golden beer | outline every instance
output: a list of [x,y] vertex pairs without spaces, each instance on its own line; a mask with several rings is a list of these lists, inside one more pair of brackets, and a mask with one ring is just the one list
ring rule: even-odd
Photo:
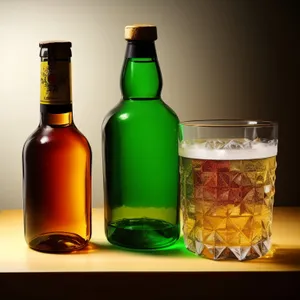
[[227,258],[234,258],[240,260],[251,259],[265,255],[271,247],[271,230],[275,189],[275,178],[277,146],[258,145],[256,149],[198,149],[180,148],[180,171],[181,205],[183,217],[183,230],[186,248],[196,253],[215,260]]

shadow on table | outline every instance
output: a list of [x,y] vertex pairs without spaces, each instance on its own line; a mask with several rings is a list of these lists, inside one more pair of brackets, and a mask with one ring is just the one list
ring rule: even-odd
[[191,257],[198,258],[195,254],[187,250],[184,244],[183,237],[180,237],[177,242],[173,245],[166,248],[153,250],[141,250],[129,249],[117,246],[107,243],[90,242],[87,247],[79,251],[74,251],[73,254],[82,254],[102,252],[123,252],[134,253],[142,255],[158,256],[162,256],[185,257]]
[[249,263],[260,263],[269,264],[267,263],[281,265],[292,266],[293,268],[300,269],[300,248],[290,247],[289,247],[285,245],[280,245],[274,244],[271,249],[267,255],[261,258],[254,260],[249,261]]
[[[198,256],[186,249],[184,244],[183,237],[180,237],[178,241],[173,245],[169,247],[161,249],[153,250],[140,250],[128,249],[112,245],[107,242],[105,243],[91,242],[84,250],[78,251],[73,252],[73,254],[82,254],[106,252],[121,252],[134,253],[139,255],[152,256],[163,256],[180,257],[200,259],[203,257]],[[300,269],[300,248],[296,248],[280,245],[274,244],[268,254],[261,258],[240,262],[236,260],[230,260],[231,261],[237,263],[268,264],[268,263],[273,264],[289,266],[292,266],[293,268]],[[221,260],[218,262],[224,262],[228,260]]]

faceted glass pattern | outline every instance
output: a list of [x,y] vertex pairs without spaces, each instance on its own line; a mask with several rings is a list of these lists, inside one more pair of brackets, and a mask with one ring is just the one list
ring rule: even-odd
[[217,260],[227,258],[234,258],[240,260],[251,259],[265,255],[270,248],[271,244],[270,240],[271,236],[272,214],[275,189],[276,156],[267,158],[250,160],[203,160],[180,157],[181,208],[183,215],[183,230],[186,247],[190,250],[209,258]]

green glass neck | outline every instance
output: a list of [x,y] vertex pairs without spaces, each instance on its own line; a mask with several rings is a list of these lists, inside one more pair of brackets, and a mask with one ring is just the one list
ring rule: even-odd
[[161,94],[162,86],[162,77],[158,61],[154,42],[129,41],[127,45],[126,53],[121,78],[121,89],[124,100],[146,100],[159,99]]

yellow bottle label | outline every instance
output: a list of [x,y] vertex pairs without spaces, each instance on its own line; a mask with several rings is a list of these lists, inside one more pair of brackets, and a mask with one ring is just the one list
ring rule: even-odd
[[48,61],[44,62],[41,62],[41,67],[40,98],[40,103],[50,105],[59,105],[68,104],[72,103],[71,86],[71,63],[64,61],[53,61],[49,62]]

